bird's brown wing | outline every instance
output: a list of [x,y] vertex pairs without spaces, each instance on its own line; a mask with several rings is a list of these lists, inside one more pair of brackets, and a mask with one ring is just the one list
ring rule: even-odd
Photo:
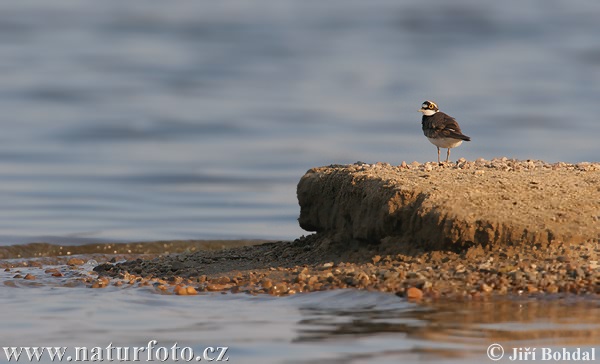
[[438,112],[436,115],[440,114],[440,117],[435,120],[435,128],[440,130],[440,134],[444,137],[452,138],[461,140],[470,141],[470,137],[463,134],[458,124],[454,118],[444,113]]

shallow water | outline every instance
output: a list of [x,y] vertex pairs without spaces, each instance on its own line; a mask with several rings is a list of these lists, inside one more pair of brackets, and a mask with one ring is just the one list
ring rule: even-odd
[[[341,290],[282,297],[210,294],[194,296],[166,296],[155,293],[151,289],[111,287],[104,289],[71,288],[52,286],[14,288],[1,285],[0,294],[3,347],[36,346],[67,347],[67,354],[74,355],[75,347],[105,348],[110,344],[115,347],[146,347],[151,340],[157,340],[156,347],[190,347],[197,355],[207,347],[228,347],[227,355],[230,363],[309,363],[326,360],[333,363],[388,363],[409,362],[474,363],[488,362],[486,351],[491,343],[501,343],[508,353],[513,347],[560,348],[583,348],[600,347],[600,309],[597,302],[579,298],[542,301],[523,299],[507,299],[491,302],[441,303],[426,305],[411,303],[394,295],[352,290]],[[6,356],[0,351],[0,361],[6,361]]]
[[424,99],[435,99],[443,110],[456,117],[473,141],[453,150],[452,158],[505,157],[573,162],[598,160],[600,127],[594,109],[600,94],[599,2],[592,0],[565,2],[538,0],[525,3],[516,0],[488,3],[473,0],[443,1],[330,1],[324,2],[287,0],[163,2],[125,3],[118,1],[92,2],[26,0],[0,3],[0,69],[2,73],[0,89],[0,243],[4,245],[34,241],[83,241],[87,239],[139,241],[166,239],[292,239],[304,233],[297,225],[296,183],[308,168],[335,163],[435,161],[436,149],[422,136],[417,110]]

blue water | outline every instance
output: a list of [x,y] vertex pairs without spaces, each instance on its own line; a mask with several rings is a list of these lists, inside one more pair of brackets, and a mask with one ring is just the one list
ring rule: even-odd
[[26,0],[0,3],[0,245],[57,239],[137,240],[235,238],[292,239],[303,234],[296,221],[299,211],[295,195],[295,184],[308,168],[335,163],[435,161],[436,149],[422,136],[417,110],[425,99],[435,100],[443,111],[455,116],[472,141],[453,151],[453,158],[507,157],[555,162],[598,161],[600,126],[595,108],[600,95],[600,5],[596,0],[483,2],[474,0],[444,1],[314,1],[280,0],[92,2]]
[[[488,346],[495,343],[503,345],[506,356],[502,363],[512,362],[507,359],[513,348],[529,347],[541,352],[543,348],[600,349],[598,305],[592,301],[575,300],[567,304],[555,301],[542,302],[523,300],[460,303],[444,302],[425,306],[408,302],[390,294],[351,290],[322,292],[283,297],[211,294],[195,296],[167,296],[151,293],[151,289],[125,288],[88,289],[59,287],[11,288],[0,286],[1,319],[3,330],[0,348],[0,362],[9,362],[3,348],[36,347],[66,347],[66,355],[75,356],[76,347],[85,348],[89,352],[99,347],[106,359],[108,346],[119,347],[147,347],[150,341],[156,340],[152,362],[161,362],[156,355],[160,347],[166,348],[172,360],[172,345],[191,348],[198,356],[208,347],[227,347],[228,363],[313,363],[317,362],[346,363],[491,363],[486,353]],[[45,354],[39,362],[47,363],[54,362]],[[142,352],[139,362],[147,362],[147,352]],[[20,362],[29,362],[24,353]],[[39,304],[40,296],[44,296],[44,305]],[[117,354],[113,349],[113,362]]]
[[[75,244],[93,241],[132,241],[174,239],[292,239],[306,233],[297,225],[296,183],[308,168],[336,163],[434,161],[437,152],[421,133],[419,107],[426,98],[436,101],[442,110],[455,117],[472,141],[454,150],[451,157],[540,159],[550,162],[598,161],[600,126],[596,110],[600,94],[600,3],[595,0],[554,1],[392,0],[117,1],[20,0],[0,3],[0,246],[42,241]],[[65,287],[37,281],[15,280],[13,271],[0,274],[1,346],[143,346],[154,338],[161,347],[177,343],[200,351],[207,346],[228,346],[231,363],[308,363],[489,362],[485,352],[491,342],[511,347],[582,346],[599,345],[598,305],[592,300],[583,305],[565,300],[421,306],[392,295],[355,291],[336,291],[281,298],[241,295],[162,296],[145,289]]]

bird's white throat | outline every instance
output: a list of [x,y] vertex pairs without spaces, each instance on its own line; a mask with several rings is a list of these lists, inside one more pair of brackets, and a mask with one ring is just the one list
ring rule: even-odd
[[426,116],[430,116],[434,115],[437,111],[428,109],[427,109],[420,111]]

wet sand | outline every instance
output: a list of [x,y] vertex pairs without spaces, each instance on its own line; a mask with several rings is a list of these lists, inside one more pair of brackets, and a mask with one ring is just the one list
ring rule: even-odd
[[600,250],[596,244],[582,244],[576,245],[557,243],[547,246],[525,246],[489,249],[476,246],[461,252],[443,251],[426,251],[407,244],[387,243],[348,246],[325,235],[316,234],[290,242],[282,242],[210,252],[206,251],[157,258],[149,260],[138,259],[118,264],[103,264],[94,269],[102,275],[114,278],[116,282],[142,281],[154,284],[167,293],[176,292],[180,287],[171,287],[177,284],[192,287],[198,292],[206,291],[243,292],[252,294],[267,293],[273,295],[284,295],[332,289],[353,288],[390,292],[413,299],[464,298],[482,298],[508,294],[521,295],[562,294],[597,295],[600,291],[600,271],[597,260]]
[[91,255],[96,254],[107,255],[126,255],[130,256],[137,255],[165,255],[173,253],[193,252],[200,250],[220,250],[226,248],[259,244],[265,242],[265,240],[176,240],[169,241],[142,242],[126,243],[97,243],[78,245],[65,245],[51,244],[44,242],[26,244],[20,245],[0,246],[0,259],[16,259],[45,257],[49,262],[62,260],[53,260],[52,257],[62,257],[74,255]]

